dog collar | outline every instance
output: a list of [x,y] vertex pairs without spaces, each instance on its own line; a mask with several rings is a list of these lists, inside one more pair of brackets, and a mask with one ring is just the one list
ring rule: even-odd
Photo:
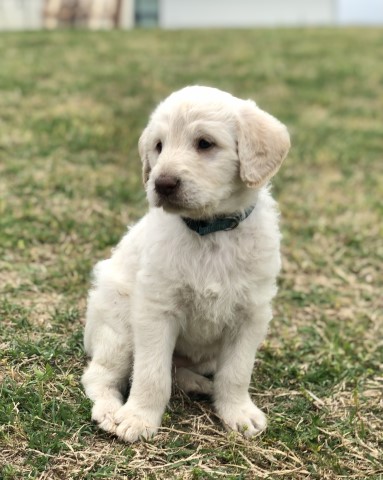
[[238,212],[233,214],[229,216],[222,216],[216,217],[210,220],[196,220],[189,218],[182,217],[182,219],[189,229],[193,230],[201,236],[220,231],[227,231],[235,229],[238,225],[250,215],[254,208],[254,206],[251,206],[242,213]]

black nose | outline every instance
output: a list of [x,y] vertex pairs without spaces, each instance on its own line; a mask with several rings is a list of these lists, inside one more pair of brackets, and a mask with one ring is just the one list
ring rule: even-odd
[[177,177],[166,175],[160,175],[155,181],[155,189],[157,193],[164,196],[168,196],[174,193],[177,189],[179,187],[180,181]]

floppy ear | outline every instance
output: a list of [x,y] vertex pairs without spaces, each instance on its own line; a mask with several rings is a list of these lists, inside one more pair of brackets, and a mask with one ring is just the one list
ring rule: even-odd
[[139,152],[143,165],[142,170],[143,180],[144,184],[146,184],[149,178],[151,168],[149,163],[148,154],[147,142],[148,130],[146,127],[139,138],[138,146]]
[[243,182],[249,187],[256,188],[261,186],[267,182],[278,170],[288,153],[290,146],[290,138],[286,127],[275,118],[257,107],[253,101],[249,100],[244,102],[239,112],[238,149],[238,153],[240,164],[240,176]]

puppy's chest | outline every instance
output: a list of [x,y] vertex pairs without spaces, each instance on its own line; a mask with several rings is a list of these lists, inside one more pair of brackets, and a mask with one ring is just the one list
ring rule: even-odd
[[178,290],[179,304],[183,310],[194,317],[201,316],[205,317],[210,316],[214,317],[219,314],[223,315],[234,307],[237,302],[238,293],[235,289],[231,290],[223,283],[221,281],[207,280],[206,282],[202,282],[198,285],[185,284]]
[[192,286],[186,284],[178,290],[178,306],[182,312],[184,320],[182,326],[183,332],[190,342],[202,344],[210,343],[220,337],[224,328],[229,325],[233,324],[238,302],[237,297],[229,293],[225,287],[217,282],[207,282],[203,285],[199,285],[197,290],[194,285]]
[[186,275],[177,293],[177,305],[182,310],[185,321],[185,327],[189,334],[198,333],[201,339],[205,339],[219,336],[223,329],[234,324],[238,319],[238,315],[248,301],[249,283],[246,279],[246,272],[240,273],[239,267],[231,262],[227,265],[219,261],[214,263],[214,257],[202,263],[202,268],[196,268],[190,275]]

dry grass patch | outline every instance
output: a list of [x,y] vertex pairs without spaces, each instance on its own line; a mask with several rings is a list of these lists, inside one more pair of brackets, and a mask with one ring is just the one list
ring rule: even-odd
[[[319,30],[196,31],[192,32],[133,31],[129,32],[49,32],[2,35],[0,81],[0,380],[0,475],[4,480],[41,479],[254,479],[379,479],[383,474],[382,415],[382,259],[383,134],[379,120],[383,107],[381,92],[382,67],[375,59],[383,47],[381,30]],[[96,260],[106,257],[129,223],[146,211],[136,144],[149,112],[159,100],[178,87],[196,83],[213,85],[253,99],[288,125],[294,142],[292,152],[274,183],[274,193],[281,206],[284,266],[271,331],[257,358],[250,394],[269,416],[269,429],[251,442],[224,431],[206,398],[189,398],[175,388],[159,437],[147,442],[127,446],[98,430],[90,421],[90,403],[84,396],[79,381],[86,361],[82,345],[83,316],[91,269]]]

